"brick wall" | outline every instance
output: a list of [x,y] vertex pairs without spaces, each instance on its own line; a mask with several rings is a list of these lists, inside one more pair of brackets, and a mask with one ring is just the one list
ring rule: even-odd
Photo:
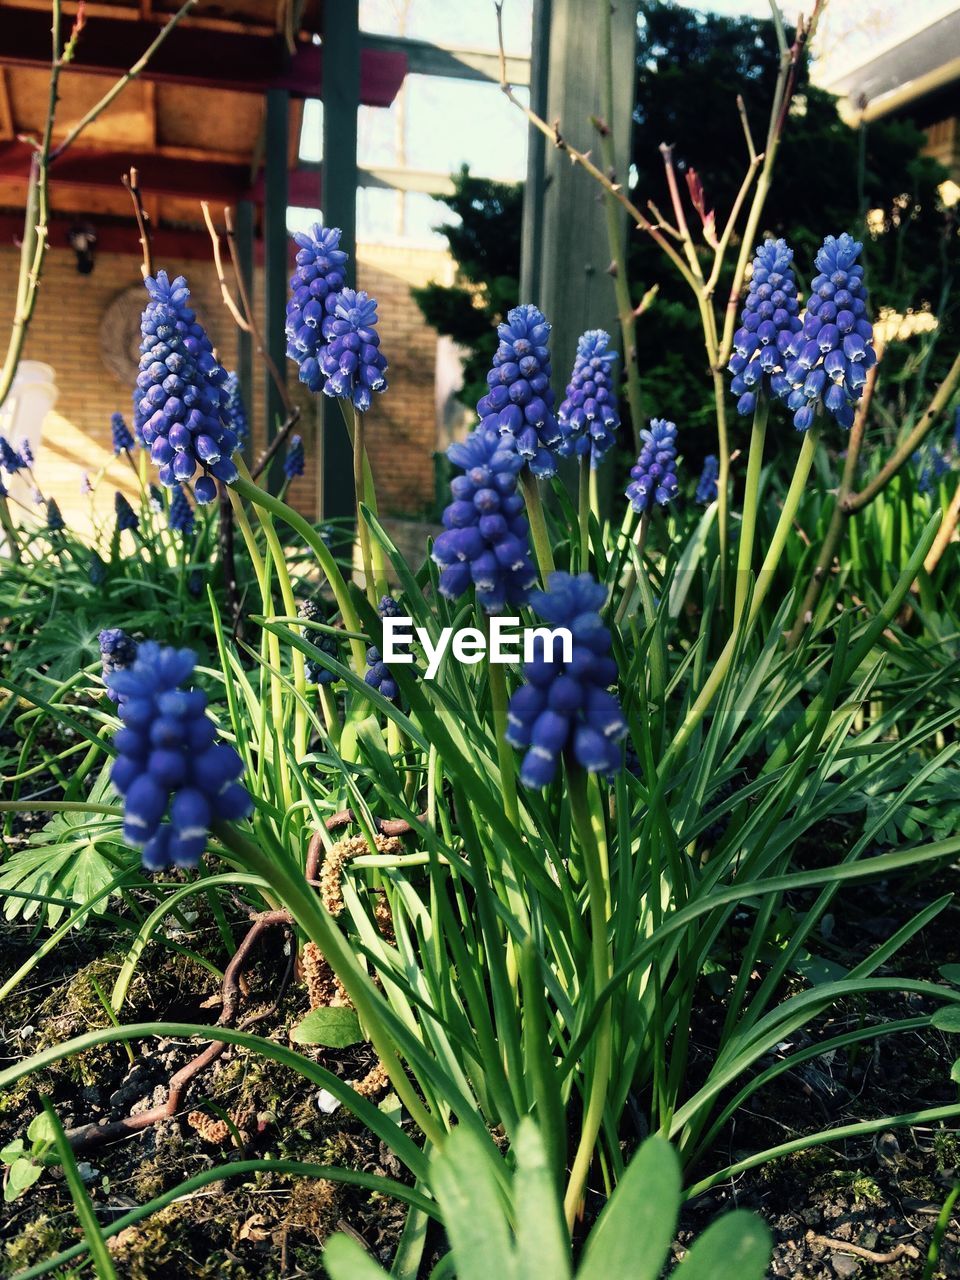
[[[23,358],[44,361],[54,367],[60,397],[46,423],[37,476],[46,495],[55,497],[74,528],[90,519],[90,503],[79,493],[80,472],[107,468],[96,502],[102,513],[112,509],[114,488],[132,491],[133,477],[128,466],[111,458],[109,416],[119,409],[129,420],[132,388],[107,368],[100,355],[100,327],[104,310],[117,295],[140,282],[139,260],[127,255],[98,254],[92,275],[78,275],[73,252],[52,249],[47,256],[42,285]],[[358,284],[379,299],[384,350],[388,356],[390,388],[368,414],[367,438],[382,511],[388,515],[418,515],[432,504],[436,424],[434,381],[437,335],[424,321],[410,294],[410,286],[452,279],[452,262],[438,251],[362,246],[358,251]],[[213,265],[200,261],[173,261],[162,264],[171,276],[182,272],[190,283],[193,303],[225,365],[234,368],[237,356],[237,330],[222,303]],[[12,245],[0,247],[0,340],[4,345],[14,307],[20,254]],[[310,456],[315,457],[316,412],[311,398],[289,367],[289,385],[302,410],[301,430]],[[290,497],[301,510],[312,516],[317,512],[317,471],[308,462],[305,476],[294,483]],[[263,443],[263,373],[257,366],[254,403],[255,447]],[[262,299],[262,283],[258,277],[255,297]]]

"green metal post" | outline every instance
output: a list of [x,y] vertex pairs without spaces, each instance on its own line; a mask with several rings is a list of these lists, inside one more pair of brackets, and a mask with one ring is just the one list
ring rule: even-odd
[[[324,224],[341,228],[341,246],[348,254],[347,283],[355,287],[358,104],[360,97],[360,44],[358,0],[337,0],[324,6],[323,33],[323,129],[322,200]],[[339,407],[321,396],[321,474],[319,478],[319,517],[325,519],[350,517],[354,510],[351,449]]]
[[[286,377],[286,341],[284,333],[288,252],[287,229],[289,130],[289,94],[285,89],[271,89],[267,91],[264,218],[265,265],[264,270],[265,319],[264,340],[266,348],[282,377]],[[273,439],[284,416],[283,405],[271,375],[265,371],[266,439],[268,443]],[[278,456],[268,469],[269,490],[276,493],[282,481],[282,458]]]

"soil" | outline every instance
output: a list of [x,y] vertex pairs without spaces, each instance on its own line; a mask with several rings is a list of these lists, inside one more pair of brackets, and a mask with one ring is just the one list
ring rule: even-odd
[[[753,1207],[770,1223],[776,1243],[771,1276],[920,1280],[936,1219],[960,1167],[960,1132],[946,1127],[902,1129],[797,1154],[723,1184],[685,1208],[675,1244],[674,1256],[719,1213],[733,1207]],[[318,1105],[318,1090],[280,1067],[231,1048],[193,1084],[177,1117],[78,1157],[101,1221],[106,1223],[201,1170],[232,1159],[272,1156],[351,1167],[403,1179],[403,1171],[390,1153],[343,1109],[327,1115]],[[322,1243],[333,1229],[351,1231],[388,1267],[405,1218],[397,1202],[340,1185],[268,1173],[217,1182],[122,1233],[110,1243],[119,1275],[135,1280],[211,1278],[271,1280],[321,1275]],[[752,1098],[723,1135],[708,1164],[717,1169],[804,1132],[956,1101],[949,1071],[960,1045],[932,1030],[881,1040],[852,1054],[816,1059],[794,1077],[782,1077]],[[133,1065],[119,1046],[102,1046],[22,1083],[0,1100],[0,1147],[23,1136],[45,1093],[66,1126],[112,1120],[163,1102],[169,1077],[198,1052],[194,1044],[159,1040],[135,1044]],[[123,957],[114,925],[98,919],[54,949],[5,1003],[0,1016],[4,1063],[107,1023],[94,983],[109,992]],[[124,1021],[216,1021],[220,989],[217,977],[188,957],[154,942],[141,961],[122,1015]],[[80,1239],[72,1201],[59,1169],[51,1169],[23,1195],[0,1209],[1,1273],[9,1276]],[[946,874],[939,881],[862,887],[837,906],[831,946],[846,958],[867,953],[936,896],[952,887]],[[283,984],[290,965],[282,933],[270,932],[247,970],[242,1015],[268,1012],[252,1030],[284,1042],[309,1005],[302,983]],[[893,961],[890,970],[936,980],[939,965],[960,960],[957,908],[950,905]],[[12,973],[35,948],[34,930],[20,922],[0,926],[0,980]],[[227,958],[214,922],[202,912],[174,940],[223,966]],[[375,1064],[368,1049],[313,1050],[326,1068],[351,1081]],[[960,1277],[960,1235],[955,1217],[947,1229],[934,1277]],[[906,1017],[930,1008],[924,1001],[893,993],[871,1004],[872,1016]],[[867,1011],[852,1002],[830,1012],[830,1033],[861,1020]],[[441,1241],[430,1237],[427,1258],[441,1251]],[[236,916],[237,940],[246,925]]]

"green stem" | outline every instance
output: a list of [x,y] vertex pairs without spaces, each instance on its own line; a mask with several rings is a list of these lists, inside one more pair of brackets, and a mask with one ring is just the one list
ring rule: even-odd
[[[570,810],[582,854],[586,878],[591,937],[591,975],[594,997],[606,986],[612,972],[612,958],[607,938],[607,925],[609,905],[609,888],[602,855],[588,800],[586,773],[575,764],[568,771]],[[605,1108],[612,1064],[612,1023],[611,1006],[609,1000],[604,1006],[596,1032],[594,1060],[579,1142],[571,1170],[564,1200],[564,1209],[568,1227],[572,1230],[577,1217]]]
[[1,497],[0,502],[0,523],[7,537],[11,559],[18,564],[22,559],[15,525],[9,510],[9,505],[6,497]]
[[589,570],[590,544],[589,529],[591,511],[590,498],[590,458],[589,453],[580,457],[578,489],[578,517],[580,537],[580,572],[585,572]]
[[749,577],[752,565],[755,537],[756,521],[765,437],[769,411],[769,400],[762,390],[758,394],[753,422],[744,497],[735,587],[734,631],[738,627],[745,607],[749,588]]
[[[506,816],[514,828],[520,832],[520,823],[514,750],[506,740],[508,700],[504,664],[490,662],[489,656],[486,661],[497,753],[501,779],[501,788]],[[489,621],[487,621],[488,645],[489,649]]]
[[520,477],[537,561],[543,586],[546,586],[548,575],[556,570],[537,480],[530,471],[528,467],[524,467]]
[[[302,759],[307,750],[307,726],[305,660],[300,649],[294,645],[292,654],[294,683],[298,696],[295,701],[294,748],[297,759]],[[261,521],[275,568],[285,611],[289,617],[297,617],[297,607],[283,549],[272,519],[268,513]],[[297,634],[303,634],[303,628],[297,628]]]
[[[773,582],[775,570],[781,555],[809,475],[820,436],[820,426],[817,422],[806,433],[792,481],[772,540],[759,574],[746,621],[747,628],[752,625]],[[671,768],[704,716],[721,685],[736,651],[739,628],[732,633],[695,702],[676,734],[662,765],[663,771]]]
[[375,607],[377,602],[377,591],[374,578],[369,529],[361,509],[361,503],[368,497],[364,471],[365,454],[364,445],[364,415],[355,409],[352,437],[353,453],[353,471],[356,507],[356,516],[365,591],[371,606]]
[[[635,565],[631,564],[628,569],[615,619],[616,625],[621,625],[626,617],[633,594],[638,581],[638,573]],[[645,511],[642,515],[635,534],[636,546],[636,555],[642,567],[644,550],[649,524],[650,515],[649,511]]]
[[[352,633],[362,633],[362,628],[345,582],[332,554],[315,529],[297,512],[262,489],[247,477],[241,475],[231,487],[238,495],[282,520],[301,536],[314,553],[325,575],[337,602],[346,629]],[[355,668],[361,675],[365,668],[365,649],[362,641],[354,635],[350,641]]]

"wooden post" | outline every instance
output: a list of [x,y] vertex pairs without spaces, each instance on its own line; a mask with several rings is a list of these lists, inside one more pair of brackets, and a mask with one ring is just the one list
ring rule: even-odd
[[[523,199],[521,244],[520,295],[518,301],[541,305],[541,285],[543,218],[544,211],[546,138],[539,130],[531,128],[528,132],[527,174]],[[546,118],[548,83],[552,0],[534,0],[532,15],[532,37],[530,83],[530,104],[533,111],[542,118]]]
[[[282,89],[270,89],[267,94],[266,111],[265,185],[264,202],[264,238],[265,246],[264,291],[265,312],[264,343],[282,378],[286,378],[285,306],[286,302],[288,253],[287,225],[289,142],[289,93]],[[272,441],[284,416],[283,405],[270,373],[264,370],[266,433],[266,442]],[[268,488],[275,493],[282,482],[282,455],[271,463],[268,473]]]
[[[348,252],[347,285],[355,286],[358,103],[360,92],[360,49],[358,0],[338,0],[323,7],[323,132],[322,201],[324,225],[341,227],[341,248]],[[320,396],[321,437],[318,517],[324,519],[349,517],[353,512],[352,455],[340,408],[333,400]]]
[[[553,327],[551,342],[552,360],[558,390],[565,383],[574,359],[577,339],[584,329],[602,327],[615,337],[618,332],[616,304],[609,270],[611,259],[602,195],[597,185],[554,147],[546,145],[538,181],[543,195],[539,247],[532,227],[524,242],[527,260],[520,271],[525,284],[536,289],[539,276],[540,305]],[[603,117],[600,5],[609,0],[540,0],[541,16],[535,20],[531,93],[537,93],[538,69],[544,43],[549,53],[544,119],[559,122],[560,132],[579,148],[599,154],[598,137],[590,116]],[[635,75],[636,6],[627,0],[616,0],[611,8],[613,64],[613,126],[618,179],[626,182],[629,163]],[[527,181],[528,204],[535,209],[534,174]],[[627,224],[622,214],[623,235]],[[531,146],[531,160],[537,149]]]

